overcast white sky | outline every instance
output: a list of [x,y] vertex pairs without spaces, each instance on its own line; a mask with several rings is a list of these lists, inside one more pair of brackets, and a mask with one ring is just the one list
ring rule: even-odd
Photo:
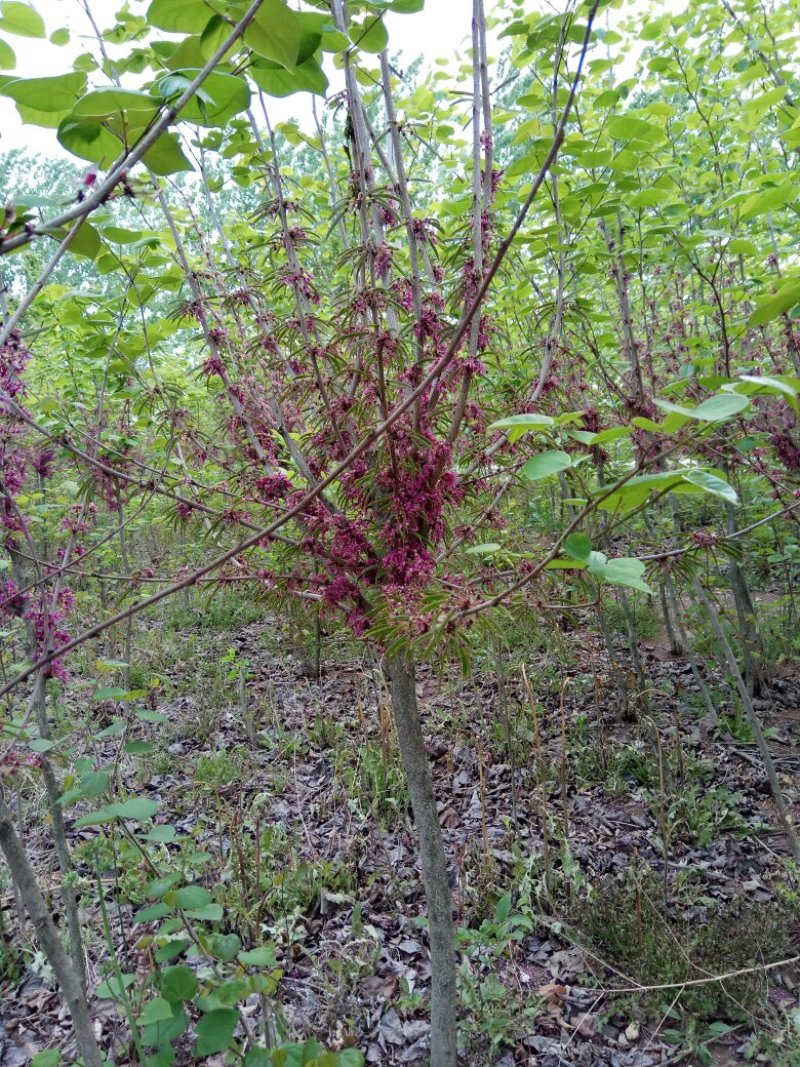
[[[439,57],[451,57],[458,48],[469,44],[472,0],[426,0],[423,12],[413,15],[388,15],[387,20],[391,49],[401,50],[405,61],[409,62],[422,52],[427,62]],[[69,69],[73,57],[83,50],[96,51],[96,45],[90,33],[85,16],[76,0],[34,0],[34,6],[45,20],[48,34],[65,26],[71,33],[70,44],[59,48],[44,40],[4,35],[17,54],[17,69],[6,73],[21,77],[40,77],[64,72]],[[58,144],[54,130],[22,125],[14,104],[9,98],[0,96],[0,152],[21,146],[48,155],[67,155]],[[270,113],[275,122],[295,118],[311,129],[310,95],[298,94],[288,99],[270,101]],[[120,6],[113,0],[94,0],[95,15],[103,28],[111,23],[109,12]],[[628,0],[624,10],[643,5],[643,0]],[[664,0],[664,7],[678,7],[684,0]],[[133,3],[134,11],[146,10],[143,4]]]

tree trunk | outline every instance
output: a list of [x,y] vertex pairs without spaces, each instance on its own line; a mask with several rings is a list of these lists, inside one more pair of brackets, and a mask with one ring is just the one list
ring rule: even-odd
[[426,899],[431,958],[431,1067],[456,1067],[457,1058],[455,930],[452,911],[452,902],[441,830],[429,762],[424,743],[416,696],[415,666],[412,659],[396,656],[384,660],[384,671],[390,682],[392,708],[414,816]]
[[[70,955],[85,994],[87,987],[87,979],[84,952],[84,946],[77,897],[70,878],[73,865],[64,820],[63,809],[58,799],[63,791],[58,781],[53,767],[46,754],[41,759],[41,770],[47,796],[51,822],[51,830],[57,863],[62,873],[61,894],[68,929]],[[46,710],[45,671],[41,669],[36,676],[31,702],[36,718],[40,737],[50,740],[50,729]],[[30,645],[32,658],[34,645]]]
[[25,852],[14,827],[11,813],[0,789],[0,848],[5,858],[44,953],[53,970],[64,1003],[72,1020],[77,1048],[85,1067],[101,1067],[104,1059],[97,1044],[79,974],[66,953]]
[[793,859],[796,864],[800,864],[800,839],[794,826],[790,807],[783,793],[775,764],[758,716],[745,681],[740,671],[733,651],[725,633],[714,605],[703,589],[699,580],[695,575],[693,585],[696,597],[704,609],[735,684],[747,719],[759,750],[770,790],[788,839]]

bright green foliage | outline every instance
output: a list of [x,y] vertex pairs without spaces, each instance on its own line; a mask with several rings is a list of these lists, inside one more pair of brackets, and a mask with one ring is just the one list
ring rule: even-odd
[[[46,26],[33,5],[2,0],[0,17],[0,97],[80,162],[44,173],[25,156],[2,161],[3,186],[13,192],[0,229],[0,262],[10,313],[32,292],[21,330],[33,357],[20,375],[25,478],[6,498],[8,542],[3,574],[17,588],[54,590],[54,574],[67,556],[69,637],[192,574],[228,582],[239,597],[280,612],[292,599],[379,653],[407,652],[469,669],[490,633],[502,639],[513,608],[604,612],[666,599],[669,582],[690,599],[696,577],[742,598],[744,544],[758,581],[795,585],[800,454],[800,281],[798,277],[800,35],[794,3],[700,0],[633,10],[605,3],[592,35],[558,158],[540,177],[574,81],[589,4],[565,14],[508,1],[495,10],[502,63],[489,65],[485,100],[471,62],[459,56],[401,76],[391,61],[393,16],[425,19],[422,0],[349,3],[349,23],[320,3],[266,0],[235,41],[229,35],[248,5],[217,0],[160,0],[96,12],[101,34],[74,63],[41,78],[16,77],[16,52],[39,39],[68,43],[64,29]],[[135,936],[145,939],[152,973],[106,972],[97,995],[115,1000],[143,1063],[169,1065],[177,1047],[258,1067],[356,1067],[358,1050],[326,1051],[315,1041],[262,1050],[242,1037],[248,998],[277,1002],[284,971],[266,923],[234,923],[229,886],[206,877],[207,853],[127,772],[158,753],[160,679],[119,652],[91,644],[70,680],[98,720],[86,728],[89,747],[39,729],[12,696],[5,740],[66,770],[60,804],[71,826],[89,829],[97,872],[124,856],[132,873],[125,889]],[[3,616],[9,678],[30,660],[23,609]],[[446,369],[434,374],[490,265],[497,273]],[[395,811],[383,751],[363,767],[386,813]],[[297,115],[313,96],[317,120],[273,121],[273,99],[297,95]],[[236,762],[225,754],[199,776],[210,796]],[[106,174],[141,143],[148,148],[93,202]],[[500,982],[469,990],[474,1011],[504,998]],[[542,186],[510,246],[503,246],[538,175]],[[736,599],[737,650],[757,657]],[[511,896],[500,898],[494,925],[511,938],[510,912]],[[411,538],[389,537],[411,512],[420,519]],[[223,680],[233,690],[246,675],[244,659]],[[70,233],[68,254],[46,269],[49,258]],[[347,468],[336,465],[362,442],[366,447]],[[176,115],[171,111],[199,78],[203,81]]]

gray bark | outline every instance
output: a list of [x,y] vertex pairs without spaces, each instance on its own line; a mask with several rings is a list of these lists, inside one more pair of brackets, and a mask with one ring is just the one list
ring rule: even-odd
[[50,964],[59,987],[62,1000],[72,1020],[77,1048],[85,1067],[102,1067],[104,1059],[95,1038],[87,1003],[81,984],[80,976],[67,955],[25,852],[14,827],[11,812],[0,790],[0,848],[11,872],[42,949]]
[[800,839],[792,821],[791,812],[781,787],[774,761],[746,684],[738,667],[734,653],[725,634],[714,606],[704,591],[698,579],[694,577],[693,584],[695,595],[704,608],[739,694],[743,708],[761,756],[766,776],[775,805],[787,836],[794,861],[800,865]]
[[452,911],[452,902],[441,830],[429,762],[424,743],[416,695],[416,680],[413,660],[397,656],[384,661],[384,671],[389,679],[393,713],[411,801],[418,841],[423,882],[426,896],[431,959],[431,1067],[453,1067],[457,1064],[456,979],[455,930]]

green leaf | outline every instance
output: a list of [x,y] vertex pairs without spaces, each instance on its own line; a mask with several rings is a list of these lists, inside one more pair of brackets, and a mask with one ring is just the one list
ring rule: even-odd
[[50,35],[50,41],[58,47],[62,47],[68,44],[70,40],[70,31],[66,28],[62,27],[57,29],[52,33]]
[[186,909],[195,909],[200,908],[211,902],[213,898],[211,893],[203,887],[199,886],[186,886],[169,895],[169,902]]
[[794,279],[782,284],[777,293],[760,303],[752,313],[748,321],[748,328],[767,324],[788,311],[800,302],[800,279]]
[[239,1014],[237,1010],[230,1008],[213,1011],[203,1017],[197,1025],[196,1030],[197,1038],[194,1049],[195,1056],[205,1056],[223,1051],[230,1046],[234,1032],[239,1021]]
[[155,115],[160,108],[160,101],[146,93],[115,88],[105,88],[90,92],[77,101],[72,110],[73,115],[84,118],[104,119],[114,115],[130,112],[137,112],[147,116]]
[[577,430],[568,430],[568,436],[582,444],[589,446],[593,443],[595,433],[589,431]]
[[322,33],[317,20],[304,18],[302,13],[292,10],[284,0],[265,0],[253,21],[244,33],[245,43],[259,55],[276,62],[287,69],[293,69],[310,59],[321,43]]
[[223,1008],[232,1007],[247,997],[253,990],[253,985],[251,981],[244,978],[239,977],[223,982],[215,987],[211,993],[198,998],[197,1005],[204,1014]]
[[712,422],[720,422],[728,420],[749,406],[749,400],[740,394],[728,394],[716,394],[693,409],[676,405],[660,400],[655,400],[656,405],[664,411],[680,415],[686,418]]
[[95,991],[95,995],[101,999],[120,999],[123,995],[123,991],[132,985],[136,980],[136,974],[123,974],[119,976],[114,975],[99,984]]
[[148,1003],[137,1020],[139,1025],[143,1026],[173,1018],[173,1006],[165,999],[161,997],[157,997]]
[[239,952],[238,957],[239,961],[245,966],[272,968],[278,964],[273,946],[261,946],[251,950]]
[[44,38],[46,34],[44,21],[32,6],[15,0],[4,0],[0,5],[0,30],[20,36],[34,38]]
[[798,397],[798,389],[789,381],[771,376],[741,375],[740,381],[751,384],[755,387],[753,391],[757,391],[776,392],[791,397]]
[[580,533],[575,533],[567,537],[563,545],[564,551],[572,558],[579,561],[583,561],[588,560],[591,552],[591,542],[587,535]]
[[498,924],[505,923],[511,913],[512,899],[512,892],[508,892],[501,897],[496,906],[494,921]]
[[156,746],[152,742],[148,742],[143,740],[133,740],[126,743],[123,747],[124,753],[128,755],[148,755],[155,751]]
[[700,488],[710,494],[718,497],[732,504],[738,504],[738,496],[734,488],[724,480],[704,470],[698,469],[681,474],[682,479],[686,482]]
[[127,690],[117,686],[103,688],[95,692],[93,699],[98,702],[108,700],[118,700],[122,698],[126,695]]
[[792,380],[768,376],[741,375],[737,382],[723,385],[723,390],[739,392],[747,396],[758,394],[770,394],[784,397],[796,411],[800,411],[800,405],[798,405],[798,389],[792,384]]
[[221,905],[216,903],[209,903],[201,907],[190,909],[185,912],[188,917],[202,921],[213,922],[220,922],[223,917],[223,910]]
[[733,254],[754,255],[758,255],[758,248],[753,242],[743,238],[736,238],[727,245],[727,251]]
[[[176,870],[154,879],[145,886],[145,895],[149,898],[156,898],[164,896],[172,891],[177,883],[182,880],[182,876],[180,872]],[[171,905],[176,904],[174,893]]]
[[149,723],[161,725],[168,722],[168,717],[162,713],[151,709],[143,708],[135,710],[135,714],[136,718]]
[[118,718],[109,726],[94,735],[97,739],[104,739],[109,737],[118,736],[126,731],[128,727],[128,722],[124,719]]
[[190,171],[194,169],[193,165],[184,154],[181,148],[179,134],[168,132],[161,135],[153,146],[147,151],[143,157],[144,164],[157,175],[164,176],[184,171]]
[[476,555],[491,555],[501,551],[502,547],[501,543],[488,542],[490,543],[483,543],[470,546],[464,550],[465,554]]
[[145,907],[139,910],[134,914],[133,919],[134,924],[140,924],[153,922],[172,914],[173,910],[170,906],[162,902],[160,902]]
[[556,474],[571,467],[573,462],[567,453],[557,450],[552,450],[535,455],[522,466],[522,474],[529,480],[539,480]]
[[555,420],[549,416],[536,413],[525,413],[511,416],[495,421],[487,427],[487,432],[498,431],[507,431],[509,443],[513,444],[527,432],[539,430],[554,425]]
[[366,18],[362,23],[353,23],[349,30],[350,40],[363,51],[374,54],[378,54],[384,51],[388,44],[388,34],[381,14]]
[[661,188],[649,188],[643,190],[626,200],[627,205],[636,209],[644,207],[656,207],[673,200],[675,195],[668,190]]
[[588,569],[591,574],[608,583],[638,590],[653,595],[653,590],[641,579],[646,567],[640,560],[633,558],[618,558],[595,563],[590,562]]
[[645,417],[636,416],[631,419],[631,424],[637,428],[642,429],[648,432],[663,433],[665,432],[662,424],[657,423],[650,419]]
[[126,801],[107,805],[76,820],[76,826],[90,826],[111,822],[117,819],[141,821],[154,817],[158,810],[158,804],[154,801],[147,798],[138,798],[134,797]]
[[798,192],[796,184],[791,180],[774,187],[762,190],[753,194],[745,200],[741,207],[741,219],[747,220],[781,207],[795,198]]
[[100,166],[109,166],[119,155],[122,148],[122,142],[99,122],[77,119],[68,115],[59,123],[57,136],[60,144],[68,151],[79,158],[96,163]]
[[645,41],[656,41],[664,35],[664,22],[661,20],[654,20],[645,22],[640,32],[640,38]]
[[141,821],[151,818],[157,814],[158,808],[157,802],[148,798],[134,797],[122,802],[108,805],[106,810],[114,817],[119,819]]
[[312,57],[296,67],[288,70],[276,62],[264,59],[256,61],[247,71],[258,87],[268,94],[277,98],[283,98],[298,92],[308,92],[323,96],[328,88],[328,79],[317,60]]
[[663,136],[661,129],[645,120],[630,114],[610,116],[605,127],[612,138],[618,140],[641,139],[650,140],[661,140]]
[[[215,71],[206,78],[200,91],[188,102],[179,115],[179,120],[207,127],[223,125],[233,116],[246,110],[250,103],[250,90],[245,78]],[[173,72],[155,83],[154,92],[171,103],[182,94],[198,73],[200,69],[188,68]]]
[[71,108],[74,102],[86,88],[86,75],[80,71],[57,76],[26,79],[13,79],[0,89],[0,93],[13,99],[16,103],[40,112],[62,112]]
[[633,432],[630,426],[620,426],[601,431],[594,434],[590,443],[594,447],[610,443],[628,436]]
[[55,742],[49,739],[43,738],[36,738],[29,742],[28,747],[33,751],[39,753],[45,753],[55,748]]
[[172,940],[162,945],[155,954],[156,963],[163,963],[168,962],[184,952],[191,946],[191,942],[186,939]]
[[148,9],[146,15],[147,22],[156,28],[172,32],[195,33],[200,33],[214,15],[213,11],[204,0],[153,0]]
[[11,70],[15,68],[16,64],[16,56],[12,48],[4,40],[0,39],[0,70]]
[[356,1048],[350,1047],[342,1050],[336,1054],[336,1059],[334,1067],[364,1067],[364,1057],[362,1052]]
[[693,410],[691,417],[705,421],[716,422],[725,421],[731,418],[749,406],[749,401],[744,397],[733,396],[718,394],[703,402]]
[[153,827],[146,836],[146,840],[156,843],[170,843],[176,838],[177,834],[176,828],[171,825],[159,825]]
[[[69,250],[74,254],[83,256],[94,260],[101,248],[101,244],[99,235],[95,228],[85,221],[70,241]],[[67,228],[46,230],[47,235],[53,239],[60,242],[64,240],[68,232]]]
[[198,990],[198,980],[191,968],[186,965],[175,965],[164,970],[161,976],[160,988],[163,998],[173,1004],[190,1000]]
[[265,1048],[251,1047],[245,1055],[243,1062],[243,1067],[274,1067],[275,1062]]
[[235,958],[241,949],[241,940],[235,933],[229,934],[212,934],[209,938],[209,944],[212,954],[224,962],[229,962]]
[[36,1054],[30,1062],[30,1067],[57,1067],[62,1061],[61,1054],[58,1049],[44,1049]]
[[[102,237],[106,242],[116,244],[132,244],[141,238],[148,231],[132,230],[126,229],[119,226],[105,226],[101,232]],[[129,665],[120,661],[106,661],[104,665],[113,668],[123,668]]]
[[[169,1044],[185,1033],[188,1027],[188,1017],[180,1004],[173,1004],[173,1017],[148,1025],[141,1030],[141,1040],[143,1045],[150,1047],[158,1047],[171,1053],[173,1050]],[[166,1067],[165,1062],[157,1063],[157,1067]]]
[[98,771],[82,776],[77,786],[65,792],[59,799],[59,803],[66,805],[79,800],[93,798],[103,794],[108,787],[110,780],[110,775],[106,772]]
[[64,118],[69,114],[69,110],[53,111],[44,111],[28,107],[18,103],[16,108],[21,120],[24,125],[34,125],[49,129],[56,129]]

